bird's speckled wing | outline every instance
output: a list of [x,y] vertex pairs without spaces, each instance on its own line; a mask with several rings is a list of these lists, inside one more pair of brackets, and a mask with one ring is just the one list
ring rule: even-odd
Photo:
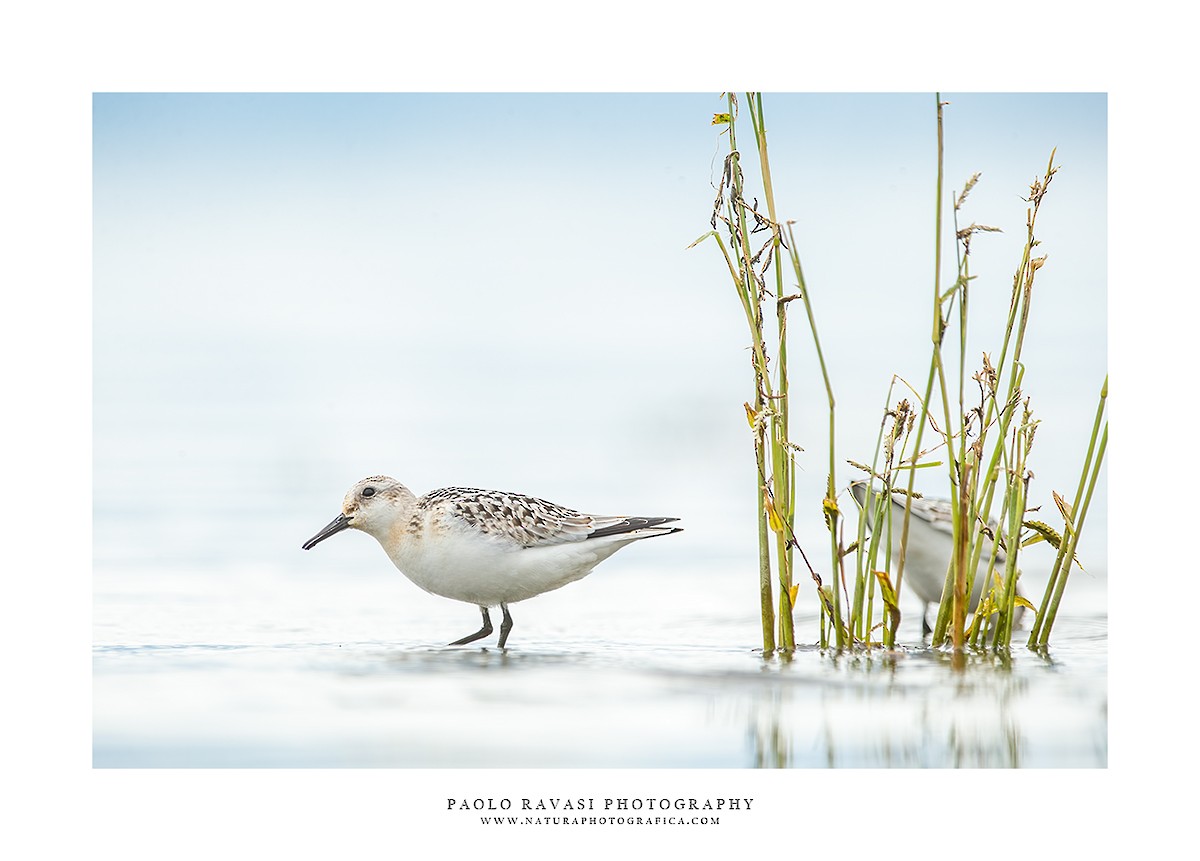
[[519,494],[473,488],[450,487],[433,491],[418,499],[417,508],[422,515],[434,514],[460,523],[470,529],[505,540],[522,547],[530,547],[569,543],[651,527],[674,518],[633,518],[589,515],[537,498]]
[[[924,497],[917,498],[913,497],[911,506],[912,514],[930,525],[930,527],[949,536],[953,536],[953,528],[951,502],[945,499]],[[892,517],[902,517],[905,503],[902,499],[893,496],[893,501],[898,513],[894,513]],[[997,525],[994,520],[989,522],[989,530],[993,535]],[[998,550],[996,559],[1003,561],[1005,557],[1003,550]]]
[[[947,534],[952,534],[952,516],[951,505],[948,500],[923,497],[919,498],[913,497],[911,504],[911,509],[913,516],[919,517],[933,528]],[[901,515],[905,506],[904,500],[893,496],[893,501]]]

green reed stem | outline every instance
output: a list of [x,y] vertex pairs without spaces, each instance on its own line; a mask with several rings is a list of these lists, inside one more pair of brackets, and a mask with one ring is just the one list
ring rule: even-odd
[[1030,648],[1045,647],[1058,609],[1086,515],[1105,452],[1107,440],[1107,422],[1104,418],[1108,389],[1108,379],[1106,375],[1100,394],[1092,431],[1072,507],[1069,512],[1064,512],[1064,532],[1047,586],[1027,643]]
[[[943,108],[939,93],[935,93],[937,129],[937,167],[935,213],[935,267],[933,283],[933,323],[931,333],[933,348],[931,362],[923,397],[921,401],[914,456],[918,457],[921,451],[920,445],[928,415],[935,379],[940,380],[943,400],[945,404],[945,377],[941,359],[941,345],[944,334],[944,323],[942,318],[940,277],[942,246],[942,204],[944,173],[944,141]],[[900,589],[907,556],[907,547],[911,517],[911,502],[915,479],[915,470],[909,476],[902,527],[896,589]],[[954,536],[958,535],[958,515],[956,505],[954,509]],[[938,645],[938,635],[935,631],[934,645]],[[948,446],[949,460],[954,457]],[[946,433],[949,433],[949,422],[947,418]],[[956,642],[956,649],[962,644]],[[951,466],[952,484],[954,479]]]
[[774,263],[778,360],[770,426],[773,498],[773,504],[782,528],[776,531],[776,556],[780,588],[779,611],[779,630],[781,649],[794,650],[793,578],[794,506],[793,460],[789,444],[789,414],[786,303],[783,299],[783,272],[778,263],[781,241],[771,177],[761,93],[746,93],[747,107],[756,139],[761,175],[771,231],[771,259]]
[[[841,590],[837,586],[840,558],[837,537],[837,521],[839,514],[836,502],[835,468],[836,460],[835,446],[836,436],[836,401],[829,372],[820,338],[810,294],[804,276],[792,228],[788,225],[788,250],[799,290],[799,296],[804,306],[826,393],[828,408],[828,453],[829,459],[825,498],[823,504],[830,536],[831,563],[834,616],[838,646],[843,648],[845,626],[843,620],[844,613],[841,602]],[[793,296],[779,299],[781,308]]]
[[[1036,218],[1047,189],[1057,169],[1053,164],[1055,153],[1052,149],[1044,178],[1032,185],[1027,213],[1027,235],[1020,263],[1014,276],[1012,294],[992,396],[988,399],[976,448],[982,453],[984,438],[995,420],[996,436],[987,468],[979,473],[980,486],[971,488],[970,498],[984,501],[973,510],[964,507],[962,511],[970,513],[972,551],[969,568],[970,577],[964,580],[964,589],[969,587],[977,569],[983,528],[989,519],[996,483],[1002,475],[1006,476],[1004,497],[1011,501],[1015,483],[1023,481],[1022,473],[1015,469],[1008,447],[1012,441],[1011,434],[1019,431],[1013,427],[1014,412],[1021,396],[1020,384],[1023,368],[1020,360],[1029,317],[1035,276],[1045,259],[1033,259],[1032,252],[1038,243],[1035,237]],[[945,608],[940,606],[933,641],[936,646],[944,641]],[[1009,540],[1008,555],[1016,556],[1020,546],[1019,536],[1015,535]],[[995,395],[1007,382],[1007,390],[1003,401],[997,401]],[[1005,572],[1016,571],[1016,560],[1006,560]],[[1007,461],[1007,465],[1001,469],[1001,460]],[[985,576],[990,577],[991,565]]]
[[[748,241],[743,192],[743,180],[736,140],[736,104],[731,93],[727,98],[731,118],[729,124],[732,193],[729,205],[729,221],[739,227],[732,238],[738,243],[738,267],[741,298],[751,332],[755,381],[754,414],[761,417],[767,400],[768,379],[766,351],[763,341],[761,309],[757,300],[757,286]],[[759,575],[764,637],[764,656],[775,650],[771,572],[767,507],[769,503],[763,477],[765,473],[765,441],[762,426],[757,419],[753,428],[756,468],[756,483],[758,507]]]
[[1105,422],[1097,451],[1097,456],[1090,475],[1086,494],[1079,509],[1062,570],[1062,574],[1057,580],[1052,601],[1049,607],[1045,623],[1040,632],[1038,645],[1043,647],[1047,645],[1050,634],[1065,588],[1072,562],[1075,558],[1079,535],[1084,524],[1106,449],[1108,432],[1108,426]]

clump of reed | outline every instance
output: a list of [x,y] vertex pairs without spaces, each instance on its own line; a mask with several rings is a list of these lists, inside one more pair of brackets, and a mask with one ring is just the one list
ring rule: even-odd
[[[866,493],[851,545],[845,546],[835,480],[835,399],[791,225],[779,222],[771,180],[761,93],[746,96],[766,211],[747,201],[741,154],[737,146],[738,98],[727,93],[728,110],[713,120],[728,127],[729,146],[708,231],[692,244],[714,237],[723,255],[750,330],[755,397],[744,405],[753,436],[758,502],[759,572],[764,654],[795,649],[793,614],[799,585],[794,580],[794,552],[798,552],[814,582],[821,610],[819,640],[821,647],[894,646],[901,617],[898,595],[904,581],[917,469],[944,467],[951,499],[937,511],[949,520],[950,559],[932,631],[933,646],[1008,648],[1018,614],[1026,609],[1036,613],[1027,645],[1044,649],[1059,607],[1106,447],[1105,380],[1078,488],[1071,504],[1054,494],[1063,523],[1061,531],[1028,516],[1031,453],[1039,423],[1026,390],[1022,354],[1037,274],[1047,258],[1035,256],[1037,215],[1057,170],[1052,152],[1045,173],[1029,187],[1025,248],[1013,279],[1011,301],[996,363],[985,353],[978,369],[968,375],[967,340],[971,286],[970,247],[973,236],[998,229],[974,223],[960,227],[957,219],[979,175],[971,177],[952,201],[958,274],[945,290],[941,282],[943,219],[943,103],[937,94],[937,207],[935,215],[935,274],[931,294],[931,358],[924,387],[893,403],[900,379],[893,375],[871,465],[849,463],[867,473]],[[795,445],[790,441],[786,311],[793,300],[803,303],[827,397],[828,429],[828,475],[821,507],[830,538],[828,580],[815,570],[795,538]],[[1042,540],[1056,547],[1057,558],[1041,604],[1035,608],[1018,590],[1020,550]],[[947,337],[957,333],[957,362],[947,361]],[[926,450],[922,448],[927,427],[938,437]],[[783,255],[795,280],[785,286]],[[884,527],[868,534],[868,521]],[[779,586],[778,616],[773,588]]]
[[[794,610],[799,584],[794,582],[794,550],[799,550],[828,611],[837,612],[837,590],[827,590],[794,539],[795,507],[795,455],[799,448],[790,441],[787,338],[788,304],[802,300],[823,373],[825,365],[800,263],[788,228],[787,241],[778,218],[771,179],[762,94],[746,94],[746,111],[751,123],[766,211],[747,200],[741,154],[737,142],[737,121],[740,105],[735,93],[726,94],[728,112],[715,115],[713,123],[727,125],[729,152],[725,158],[708,231],[691,245],[713,237],[722,253],[750,332],[754,395],[744,406],[753,437],[759,549],[759,580],[764,654],[795,649]],[[829,378],[825,375],[830,427],[829,445],[830,465],[826,502],[836,512],[833,446],[834,401]],[[780,258],[785,252],[795,278],[798,293],[786,294]],[[831,553],[836,557],[836,541],[831,543]],[[778,615],[774,589],[778,583]]]

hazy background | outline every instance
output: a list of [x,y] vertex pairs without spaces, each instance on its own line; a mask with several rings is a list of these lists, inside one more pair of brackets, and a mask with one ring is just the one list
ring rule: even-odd
[[[727,140],[711,116],[725,107],[719,95],[178,95],[98,94],[94,102],[94,572],[301,572],[334,578],[360,571],[395,575],[376,546],[359,536],[303,554],[298,546],[336,513],[345,489],[365,474],[390,473],[419,493],[450,483],[515,490],[597,513],[670,514],[686,519],[687,532],[653,551],[656,563],[747,577],[747,610],[754,611],[753,464],[742,405],[752,395],[745,323],[716,244],[686,247],[707,229]],[[838,400],[839,486],[857,477],[843,459],[869,460],[891,373],[922,387],[928,365],[936,165],[934,95],[767,95],[764,102],[779,215],[792,220]],[[997,358],[1012,279],[1023,243],[1027,193],[1056,146],[1060,166],[1038,220],[1042,255],[1025,349],[1027,392],[1042,423],[1034,449],[1032,502],[1054,523],[1050,489],[1072,496],[1106,366],[1106,97],[1101,94],[945,94],[947,200],[976,171],[983,173],[962,217],[1005,230],[973,241],[972,362],[985,349]],[[800,445],[800,542],[821,548],[826,419],[823,388],[797,304],[792,317],[793,440]],[[1106,480],[1102,477],[1080,554],[1092,577],[1106,572]],[[943,285],[954,277],[952,229],[947,208]],[[1053,555],[1042,546],[1026,555],[1027,576],[1040,587],[1036,569]],[[946,495],[940,470],[921,489]],[[811,590],[801,586],[800,609],[814,610]]]

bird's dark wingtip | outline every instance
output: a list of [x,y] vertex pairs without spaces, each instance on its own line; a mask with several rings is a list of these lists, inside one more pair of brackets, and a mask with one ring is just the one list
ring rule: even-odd
[[[676,522],[681,518],[673,517],[628,517],[620,522],[592,532],[588,537],[588,539],[628,533],[640,530],[659,527],[666,523]],[[660,533],[659,535],[671,534],[683,530],[677,527]],[[645,537],[659,537],[655,535]]]
[[661,537],[685,531],[682,527],[673,527],[669,531],[663,532],[658,535],[647,537]]

